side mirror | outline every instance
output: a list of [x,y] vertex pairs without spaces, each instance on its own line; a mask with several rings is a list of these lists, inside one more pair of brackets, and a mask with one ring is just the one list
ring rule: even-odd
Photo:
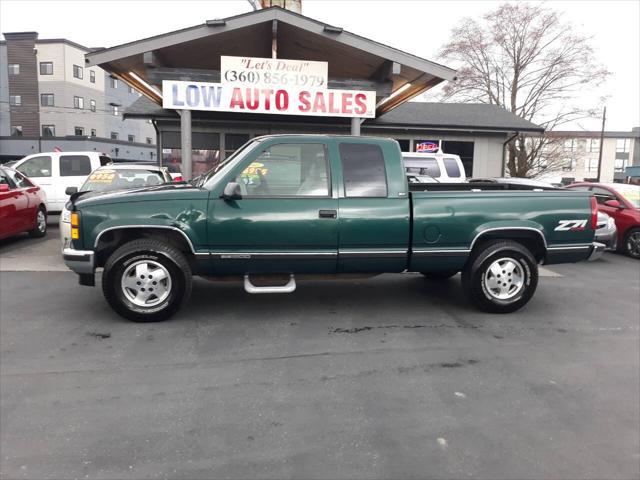
[[604,204],[605,205],[612,208],[616,208],[621,209],[625,207],[619,202],[620,201],[614,199],[610,199],[605,201]]
[[78,192],[78,187],[66,187],[65,192],[66,195],[70,196]]
[[8,192],[10,190],[10,186],[8,184],[4,183],[0,184],[0,193]]
[[222,196],[223,199],[228,200],[235,200],[242,199],[241,189],[239,184],[236,182],[229,182],[225,187]]

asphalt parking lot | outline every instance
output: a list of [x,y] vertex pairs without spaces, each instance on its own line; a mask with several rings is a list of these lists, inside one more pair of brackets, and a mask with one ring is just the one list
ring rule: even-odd
[[44,241],[21,238],[0,242],[0,473],[3,478],[458,478],[632,479],[640,477],[640,263],[612,253],[593,263],[551,266],[545,270],[535,297],[522,311],[502,316],[480,313],[461,299],[459,277],[440,283],[427,282],[419,275],[384,275],[368,281],[300,282],[295,294],[279,296],[246,295],[240,284],[196,280],[191,301],[176,317],[164,323],[134,324],[121,319],[108,308],[99,288],[81,287],[60,262],[55,228]]

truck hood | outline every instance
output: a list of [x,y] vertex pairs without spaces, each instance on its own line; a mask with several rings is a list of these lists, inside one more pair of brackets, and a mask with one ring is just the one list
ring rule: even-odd
[[150,201],[159,201],[173,198],[178,199],[185,199],[191,197],[201,196],[204,189],[185,183],[172,183],[168,184],[148,187],[102,192],[97,191],[79,192],[71,196],[70,203],[79,208],[91,205],[120,203]]

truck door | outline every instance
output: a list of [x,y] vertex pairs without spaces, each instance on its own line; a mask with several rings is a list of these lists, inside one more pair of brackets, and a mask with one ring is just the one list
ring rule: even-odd
[[409,200],[404,170],[397,144],[387,141],[383,142],[351,139],[336,142],[337,156],[340,160],[341,170],[339,193],[338,231],[339,239],[338,272],[400,272],[406,269],[407,263],[410,226]]
[[332,184],[328,147],[326,143],[305,140],[285,141],[276,139],[250,153],[237,172],[224,182],[234,181],[241,185],[242,199],[227,200],[214,195],[210,197],[208,234],[213,274],[278,273],[335,273],[337,258],[337,194]]

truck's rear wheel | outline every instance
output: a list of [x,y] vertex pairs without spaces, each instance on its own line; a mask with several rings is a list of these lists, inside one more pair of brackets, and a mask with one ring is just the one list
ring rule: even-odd
[[177,311],[188,297],[191,291],[192,275],[189,264],[183,254],[174,247],[156,240],[141,239],[130,242],[120,247],[110,256],[105,265],[102,280],[103,293],[107,301],[114,310],[123,317],[136,322],[148,322],[165,320]]
[[531,298],[535,292],[538,280],[538,269],[536,261],[528,249],[518,242],[503,240],[497,240],[486,244],[471,259],[462,274],[462,283],[464,291],[476,305],[485,311],[495,313],[509,313],[517,310],[524,306]]

